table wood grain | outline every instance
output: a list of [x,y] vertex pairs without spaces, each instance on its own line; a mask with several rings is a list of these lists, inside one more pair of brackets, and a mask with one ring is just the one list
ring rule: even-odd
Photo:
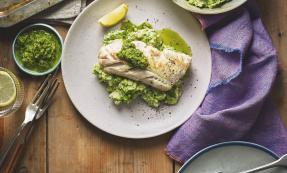
[[[167,143],[173,132],[155,138],[143,140],[132,140],[115,137],[99,130],[88,123],[76,110],[69,99],[66,91],[62,83],[56,95],[55,101],[49,110],[46,116],[40,120],[32,135],[32,137],[17,168],[16,173],[62,173],[66,172],[73,173],[160,173],[174,173],[179,169],[179,165],[168,158],[165,154],[164,150]],[[257,0],[261,9],[264,22],[271,35],[279,55],[281,71],[276,81],[272,94],[285,123],[287,123],[287,58],[287,24],[286,20],[287,14],[287,0]],[[24,118],[24,114],[25,108],[31,99],[42,79],[42,78],[31,77],[20,72],[12,60],[11,45],[17,31],[22,28],[24,24],[20,24],[12,28],[6,29],[0,29],[0,66],[7,68],[16,74],[23,83],[25,87],[25,96],[24,103],[20,109],[8,117],[0,119],[0,146],[3,146],[13,134]],[[68,27],[62,26],[56,27],[64,38],[68,30]],[[57,75],[62,80],[61,72]]]

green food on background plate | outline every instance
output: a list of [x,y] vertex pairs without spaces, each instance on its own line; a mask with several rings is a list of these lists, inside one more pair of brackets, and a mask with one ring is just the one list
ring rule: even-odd
[[232,0],[187,0],[188,3],[194,6],[201,8],[210,8],[210,9],[219,7],[224,4]]
[[[177,33],[169,29],[155,30],[150,23],[146,22],[139,25],[136,25],[127,20],[124,21],[119,29],[110,32],[105,35],[103,41],[103,45],[108,45],[114,41],[119,39],[123,40],[123,44],[119,53],[116,54],[118,58],[125,61],[132,67],[138,69],[144,69],[149,68],[147,57],[145,57],[142,51],[138,50],[132,42],[135,41],[141,41],[162,51],[165,48],[171,49],[175,51],[191,55],[191,49]],[[163,103],[169,105],[173,105],[177,103],[182,94],[182,88],[183,84],[182,80],[178,81],[169,91],[162,91],[140,82],[120,76],[114,74],[110,74],[104,71],[100,64],[94,66],[93,72],[97,77],[99,81],[105,85],[110,97],[116,105],[131,103],[135,98],[140,98],[144,101],[151,107],[157,108]]]
[[15,44],[15,55],[17,60],[26,68],[33,71],[40,72],[44,72],[50,69],[56,65],[61,56],[62,48],[60,41],[54,33],[47,31],[43,29],[32,29],[27,31],[20,34],[17,38]]
[[133,24],[130,20],[125,20],[122,24],[119,30],[117,30],[107,33],[104,37],[103,43],[106,45],[117,39],[122,39],[128,42],[131,42],[136,40],[145,42],[146,43],[159,49],[163,49],[163,42],[160,36],[157,32],[158,31],[154,30],[151,24],[147,22],[143,22],[142,24],[138,25]]

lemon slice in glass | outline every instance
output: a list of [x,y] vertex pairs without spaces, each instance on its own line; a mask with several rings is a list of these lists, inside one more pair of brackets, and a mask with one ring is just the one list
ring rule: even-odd
[[8,106],[14,102],[16,98],[16,87],[13,79],[8,73],[4,71],[0,71],[0,107],[3,107]]
[[98,22],[103,26],[106,27],[110,27],[117,24],[118,23],[123,19],[124,19],[128,11],[128,6],[127,4],[123,4],[121,5],[109,13],[104,16],[100,18]]

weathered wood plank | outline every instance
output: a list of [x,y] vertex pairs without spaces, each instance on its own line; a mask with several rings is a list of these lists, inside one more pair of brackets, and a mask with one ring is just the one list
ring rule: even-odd
[[[18,70],[15,64],[12,59],[11,47],[13,38],[17,32],[18,27],[5,30],[0,30],[1,37],[0,38],[0,43],[1,48],[0,53],[0,62],[1,66],[6,68],[12,71],[18,78],[23,83],[25,90],[25,96],[24,101],[21,107],[17,112],[13,113],[7,117],[1,119],[0,127],[2,135],[0,136],[0,140],[3,145],[7,143],[10,138],[15,134],[16,130],[22,122],[24,118],[25,108],[31,99],[38,87],[41,78],[32,78],[24,74]],[[28,144],[28,145],[23,154],[24,156],[20,161],[19,166],[22,170],[25,169],[32,173],[36,173],[41,172],[45,173],[46,167],[46,123],[45,118],[42,118],[35,129],[35,133],[32,134],[32,137]]]
[[262,11],[263,20],[266,26],[272,37],[274,44],[277,49],[279,57],[280,69],[281,69],[272,94],[276,102],[280,112],[285,124],[287,124],[287,104],[286,106],[287,99],[287,95],[286,91],[287,85],[287,58],[286,60],[287,52],[286,46],[287,44],[287,25],[286,21],[287,11],[287,1],[281,0],[275,0],[271,3],[267,0],[259,0],[258,2]]
[[105,133],[90,125],[75,109],[69,99],[63,85],[62,85],[58,93],[58,98],[55,102],[56,107],[51,108],[49,112],[48,123],[48,152],[49,158],[48,162],[49,168],[49,172],[58,173],[66,171],[71,173],[86,172],[113,173],[139,173],[162,172],[169,173],[173,172],[172,167],[172,161],[165,157],[164,148],[169,138],[169,135],[147,140],[131,140],[119,138]]
[[[3,146],[4,140],[4,118],[0,118],[0,147]],[[0,44],[0,67],[4,66],[3,59],[2,57],[4,53],[3,53],[1,49],[4,48],[4,42],[1,40],[3,40],[2,36],[3,37],[0,33],[0,41],[1,39]]]

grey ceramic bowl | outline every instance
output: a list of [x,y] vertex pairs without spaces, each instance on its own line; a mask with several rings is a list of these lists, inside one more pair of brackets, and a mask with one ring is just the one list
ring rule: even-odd
[[34,24],[27,26],[21,30],[20,31],[16,36],[13,42],[12,49],[13,58],[18,67],[24,72],[31,75],[36,76],[42,76],[50,73],[54,71],[59,65],[61,61],[62,56],[62,52],[61,55],[61,56],[56,64],[51,68],[46,71],[42,72],[37,72],[29,69],[23,66],[16,57],[15,51],[15,47],[16,41],[20,34],[21,34],[31,29],[38,28],[42,28],[55,34],[59,40],[63,51],[63,40],[61,36],[56,29],[49,25],[40,23],[35,23],[37,24]]
[[[229,173],[236,173],[263,165],[269,163],[273,162],[279,158],[275,153],[268,149],[260,145],[254,143],[239,141],[231,141],[217,144],[210,146],[200,151],[190,158],[181,168],[177,173],[214,173],[218,172]],[[277,167],[261,172],[268,173],[286,173],[287,171],[284,167]]]

